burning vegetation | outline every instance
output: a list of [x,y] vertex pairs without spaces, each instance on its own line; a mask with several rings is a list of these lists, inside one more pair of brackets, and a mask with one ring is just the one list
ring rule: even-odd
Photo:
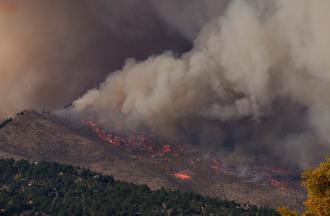
[[192,177],[188,174],[184,172],[176,172],[178,173],[174,173],[174,176],[178,179],[184,181],[190,180]]
[[123,130],[120,126],[116,125],[112,128],[106,130],[97,125],[94,121],[88,120],[82,120],[81,123],[90,130],[96,137],[98,139],[109,144],[135,153],[137,157],[135,158],[145,158],[145,157],[166,162],[172,162],[179,161],[180,163],[185,165],[186,171],[168,171],[173,173],[170,175],[181,181],[188,181],[192,179],[192,174],[196,170],[206,170],[209,174],[217,176],[222,175],[230,177],[231,176],[239,177],[243,181],[253,182],[265,185],[269,187],[275,188],[280,192],[284,194],[289,193],[291,185],[297,182],[291,181],[292,177],[289,171],[275,167],[253,167],[243,174],[241,170],[236,167],[225,166],[221,160],[215,156],[209,153],[205,154],[188,144],[171,143],[166,140],[161,140],[156,136],[148,134],[145,132],[130,131],[128,132]]
[[132,150],[133,149],[138,150],[142,150],[147,153],[152,157],[158,156],[169,157],[167,156],[178,157],[183,151],[182,145],[178,145],[177,149],[175,149],[169,144],[163,144],[167,141],[162,141],[154,136],[146,135],[145,132],[138,132],[134,131],[127,133],[119,126],[114,127],[113,129],[105,130],[100,127],[94,122],[90,120],[81,120],[82,124],[92,130],[97,137],[99,139],[112,145]]

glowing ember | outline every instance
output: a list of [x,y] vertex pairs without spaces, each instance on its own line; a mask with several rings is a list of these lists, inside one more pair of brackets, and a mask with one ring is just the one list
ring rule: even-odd
[[286,182],[281,182],[274,179],[271,179],[270,181],[270,185],[272,185],[274,187],[278,188],[282,193],[286,194],[290,191],[288,191],[288,186]]
[[221,166],[219,162],[214,158],[213,157],[210,167],[213,171],[215,173],[219,173],[220,169],[220,165]]
[[[98,126],[95,122],[88,120],[81,120],[83,125],[91,129],[100,140],[119,147],[123,147],[140,151],[141,149],[145,157],[147,155],[157,160],[162,157],[161,161],[169,161],[175,158],[181,157],[184,158],[184,155],[194,154],[194,156],[189,158],[187,162],[190,167],[195,169],[201,166],[206,166],[215,175],[220,175],[235,176],[253,181],[256,177],[260,177],[264,180],[261,181],[274,188],[276,188],[283,193],[289,193],[290,183],[281,178],[289,175],[291,171],[273,167],[258,167],[249,171],[244,177],[240,176],[240,171],[235,168],[224,166],[221,160],[214,157],[210,154],[202,159],[197,156],[198,150],[191,148],[191,146],[187,144],[183,144],[181,145],[173,143],[169,144],[163,144],[169,142],[165,140],[160,140],[157,136],[150,133],[144,134],[146,133],[132,130],[128,131],[123,129],[119,122],[119,124],[113,123],[114,127],[105,130]],[[182,172],[173,173],[176,178],[182,181],[187,181],[192,178],[188,173],[180,171]],[[136,158],[140,158],[137,155]]]
[[162,148],[162,153],[165,154],[172,152],[171,151],[171,146],[169,145],[163,145]]
[[94,122],[86,120],[84,120],[83,119],[82,124],[85,125],[90,128],[94,130],[95,134],[102,140],[108,142],[110,144],[114,145],[118,145],[122,144],[122,142],[121,138],[116,136],[107,134],[104,130],[97,126]]
[[183,181],[187,181],[191,179],[191,176],[184,172],[178,172],[174,174],[175,177]]
[[[106,131],[101,128],[94,122],[90,120],[82,120],[81,123],[85,126],[93,130],[93,131],[97,136],[100,139],[112,145],[130,147],[139,148],[143,148],[145,152],[152,154],[150,155],[155,155],[159,149],[159,155],[164,156],[172,152],[174,156],[178,156],[179,154],[178,152],[174,152],[170,144],[160,144],[161,142],[158,138],[148,134],[147,136],[144,132],[130,131],[127,134],[127,131],[124,131],[123,127],[115,125],[113,128],[110,128]],[[183,151],[181,149],[181,145],[179,151]]]

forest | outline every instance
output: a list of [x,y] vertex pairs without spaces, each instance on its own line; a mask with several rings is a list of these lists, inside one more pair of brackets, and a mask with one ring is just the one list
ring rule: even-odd
[[104,215],[121,215],[125,216],[142,215],[211,215],[216,216],[220,215],[239,216],[277,216],[276,210],[265,208],[259,208],[255,206],[243,205],[230,201],[205,197],[191,192],[183,192],[175,190],[163,189],[152,191],[147,185],[138,185],[115,180],[112,176],[105,176],[82,168],[65,165],[52,162],[30,162],[25,160],[17,161],[11,159],[9,160],[0,160],[0,215],[95,215],[99,216]]
[[7,119],[1,123],[0,124],[0,129],[4,128],[6,125],[13,121],[11,118],[9,118]]

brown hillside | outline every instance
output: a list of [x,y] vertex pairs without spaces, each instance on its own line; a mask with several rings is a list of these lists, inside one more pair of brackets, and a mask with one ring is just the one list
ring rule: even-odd
[[[216,173],[207,166],[207,159],[198,161],[199,165],[197,167],[196,162],[192,163],[195,158],[199,158],[198,152],[188,153],[178,157],[165,158],[163,157],[149,157],[144,154],[134,153],[109,144],[99,139],[90,138],[82,132],[72,129],[65,124],[58,121],[51,114],[41,113],[34,111],[26,111],[16,116],[6,127],[0,129],[0,157],[5,158],[27,159],[33,161],[43,160],[52,161],[83,167],[106,174],[110,175],[120,180],[142,184],[147,184],[154,189],[162,187],[173,188],[184,190],[191,190],[206,195],[214,197],[221,197],[243,203],[248,203],[268,207],[289,206],[300,210],[302,201],[305,193],[298,188],[289,187],[284,191],[277,187],[273,187],[269,185],[253,183],[232,175],[226,175],[222,173]],[[178,179],[175,174],[189,175],[189,178],[182,180]]]

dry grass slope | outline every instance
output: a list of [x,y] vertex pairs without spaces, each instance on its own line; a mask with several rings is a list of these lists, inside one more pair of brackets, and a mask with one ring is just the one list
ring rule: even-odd
[[[234,176],[216,175],[200,166],[192,167],[185,158],[180,158],[164,161],[156,158],[144,157],[137,157],[133,154],[110,145],[99,140],[91,139],[75,130],[70,129],[67,125],[55,120],[51,114],[43,113],[39,113],[35,111],[25,111],[13,118],[13,121],[0,130],[0,158],[7,158],[25,159],[33,161],[43,160],[52,161],[83,167],[115,177],[117,179],[137,183],[146,184],[154,189],[162,187],[190,190],[212,197],[222,197],[242,203],[247,203],[269,207],[288,206],[295,209],[300,209],[302,201],[305,195],[301,190],[293,190],[285,194],[280,191],[273,188],[257,184],[244,182]],[[187,170],[189,167],[192,177],[190,181],[180,181],[173,176],[174,172],[180,170]],[[192,157],[190,154],[185,157]]]

